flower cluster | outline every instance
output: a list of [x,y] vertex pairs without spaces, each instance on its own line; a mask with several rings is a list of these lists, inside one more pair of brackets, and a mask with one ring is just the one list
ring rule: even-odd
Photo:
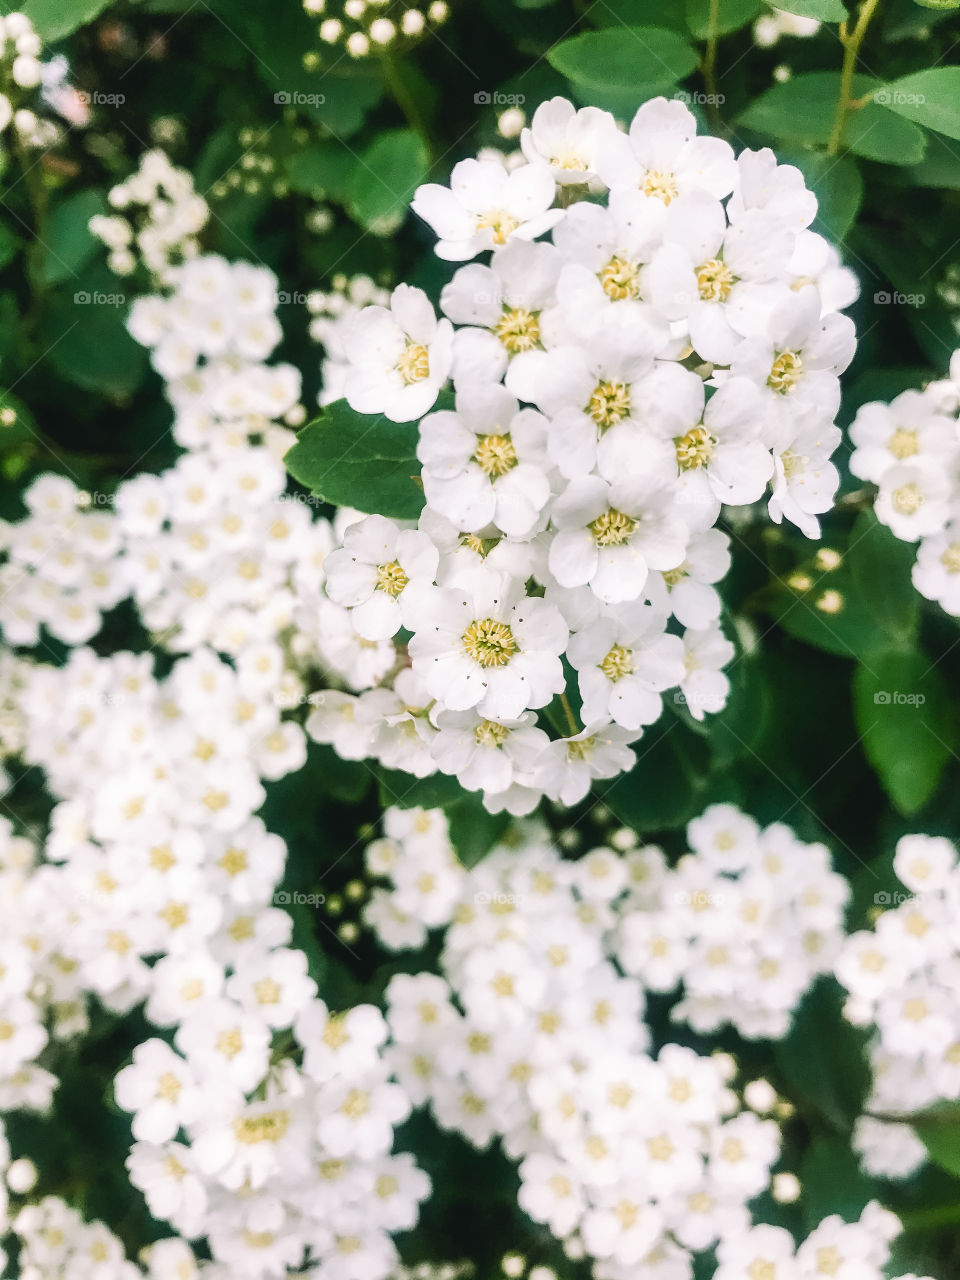
[[960,407],[960,351],[951,359],[949,379],[929,384],[923,391],[906,390],[889,403],[871,402],[862,406],[849,430],[855,447],[849,466],[855,475],[878,486],[874,509],[877,517],[900,540],[919,544],[912,577],[915,587],[925,598],[938,602],[947,613],[960,617],[960,483],[957,478],[957,465],[960,460],[960,429],[957,424]]
[[311,318],[309,328],[310,336],[324,348],[324,356],[321,366],[322,387],[319,402],[322,406],[343,398],[345,377],[349,366],[344,347],[346,333],[354,317],[362,307],[369,305],[389,306],[390,292],[380,287],[367,275],[346,276],[340,275],[334,277],[331,290],[326,292],[315,290],[308,295],[307,305]]
[[203,197],[196,193],[191,174],[174,166],[162,150],[150,150],[142,156],[138,171],[109,192],[108,201],[117,214],[95,215],[90,222],[90,231],[109,248],[108,265],[118,276],[132,275],[140,260],[157,282],[168,283],[177,264],[195,257],[199,251],[198,235],[208,221],[209,209]]
[[[303,0],[303,7],[309,16],[322,18],[317,32],[324,45],[342,45],[351,57],[358,58],[417,39],[429,29],[441,26],[450,14],[446,0],[431,0],[425,12],[406,0],[344,0],[333,5],[326,0]],[[315,59],[308,54],[304,64],[312,68]]]
[[616,919],[615,904],[630,877],[631,862],[601,848],[576,862],[563,862],[540,827],[528,826],[469,873],[455,860],[441,811],[391,810],[385,814],[386,836],[367,847],[370,873],[389,876],[392,888],[375,890],[364,916],[388,949],[422,946],[429,928],[445,927],[440,974],[397,975],[386,991],[395,1072],[417,1104],[428,1104],[438,1123],[483,1148],[499,1138],[508,1156],[520,1162],[520,1206],[565,1242],[573,1257],[584,1250],[596,1261],[600,1280],[621,1280],[643,1263],[645,1276],[686,1275],[689,1256],[750,1225],[746,1203],[765,1188],[780,1146],[778,1125],[740,1108],[721,1059],[704,1058],[675,1044],[653,1053],[642,1017],[645,996],[638,981],[620,976],[604,952]]
[[[466,160],[455,167],[450,187],[419,187],[411,207],[438,234],[437,254],[458,263],[492,251],[489,262],[462,266],[442,292],[440,319],[422,290],[400,284],[386,305],[365,307],[344,329],[336,381],[351,409],[402,423],[418,419],[417,450],[426,505],[416,530],[372,516],[352,527],[327,564],[327,596],[347,610],[364,641],[385,645],[403,628],[412,635],[398,650],[398,668],[413,667],[425,741],[437,732],[457,734],[469,786],[483,789],[488,807],[527,812],[543,793],[568,805],[583,797],[592,777],[611,777],[634,759],[627,745],[660,716],[663,692],[672,688],[696,718],[723,708],[729,685],[722,671],[735,652],[720,630],[717,583],[728,565],[728,538],[716,526],[722,507],[754,504],[767,494],[771,519],[790,519],[812,538],[836,488],[838,377],[855,350],[853,324],[835,311],[853,296],[833,250],[808,228],[817,206],[800,173],[766,151],[735,154],[723,140],[697,137],[694,117],[680,101],[646,102],[624,135],[607,112],[555,99],[541,106],[521,136],[524,163],[509,170],[494,160]],[[550,747],[540,725],[536,751],[526,749],[539,712],[565,692],[564,659],[577,671],[582,725],[568,717],[568,737]],[[359,718],[371,729],[362,754],[378,753],[377,718],[369,702]],[[456,393],[442,408],[434,407],[449,377]],[[439,746],[438,767],[451,757]]]
[[[844,1012],[855,1025],[873,1028],[870,1052],[874,1083],[865,1109],[887,1116],[921,1111],[940,1100],[960,1100],[960,1004],[956,984],[958,952],[954,923],[960,901],[960,870],[954,845],[945,838],[911,834],[898,841],[893,867],[906,892],[882,891],[875,899],[883,908],[873,930],[852,933],[836,961],[835,974],[850,994]],[[866,1168],[874,1174],[894,1178],[908,1177],[925,1158],[925,1147],[907,1125],[865,1115],[859,1122],[854,1141]]]
[[630,895],[618,908],[619,924],[615,954],[624,971],[637,976],[648,990],[670,992],[683,982],[683,998],[672,1009],[672,1017],[705,1034],[731,1023],[745,1038],[781,1038],[788,1033],[793,1012],[817,976],[830,971],[844,938],[844,907],[851,893],[847,879],[832,870],[827,846],[800,842],[788,826],[780,822],[761,830],[753,819],[730,804],[713,805],[687,827],[690,850],[671,870],[659,848],[645,847],[630,854]]

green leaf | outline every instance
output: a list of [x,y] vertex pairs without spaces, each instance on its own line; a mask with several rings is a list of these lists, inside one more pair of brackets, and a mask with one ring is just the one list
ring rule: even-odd
[[685,12],[682,4],[664,4],[662,0],[594,0],[584,15],[598,27],[638,27],[653,26],[672,29],[683,35],[686,31]]
[[708,754],[704,739],[690,730],[678,719],[665,717],[661,726],[648,730],[634,746],[638,762],[629,774],[621,776],[601,794],[603,802],[619,821],[640,833],[681,827],[703,808],[708,781]]
[[[774,85],[740,114],[738,123],[752,129],[794,142],[823,145],[830,139],[840,88],[840,75],[835,72],[811,72]],[[894,164],[916,164],[923,158],[925,137],[922,131],[913,125],[908,129],[902,129],[903,120],[894,125],[886,103],[869,101],[848,115],[844,135],[844,144],[853,152],[866,158]],[[854,76],[853,93],[857,99],[884,92],[881,82],[866,76]]]
[[0,222],[0,268],[4,267],[12,260],[23,241],[6,222]]
[[833,241],[841,240],[853,224],[861,206],[864,190],[863,180],[855,162],[850,156],[829,156],[812,150],[781,154],[781,160],[794,164],[803,173],[807,184],[818,199],[817,229]]
[[842,1015],[843,996],[836,980],[822,979],[808,992],[796,1013],[790,1033],[776,1046],[776,1058],[781,1071],[796,1098],[823,1116],[836,1131],[847,1132],[860,1112],[871,1079],[865,1049],[867,1036],[864,1031],[853,1027]]
[[926,1147],[931,1158],[937,1165],[960,1178],[960,1103],[940,1105],[911,1119],[911,1123],[917,1134]]
[[876,625],[873,617],[857,592],[853,590],[847,566],[827,572],[801,565],[783,581],[773,586],[767,594],[765,602],[770,613],[788,634],[805,643],[839,656],[854,659],[877,644]]
[[415,189],[426,179],[429,168],[429,158],[423,140],[411,129],[381,132],[358,160],[346,188],[346,202],[349,213],[357,222],[371,230],[387,233],[397,228],[407,215],[407,207]]
[[891,649],[875,655],[856,669],[853,682],[854,715],[865,753],[895,807],[908,816],[920,810],[936,789],[944,766],[951,754],[954,735],[952,723],[953,715],[943,680],[922,651]]
[[923,160],[904,175],[912,185],[922,187],[960,189],[960,157],[955,146],[939,134],[931,132],[927,137],[927,146]]
[[945,66],[921,71],[888,83],[876,96],[889,111],[954,139],[960,139],[960,66]]
[[88,229],[91,217],[104,213],[105,205],[104,197],[99,191],[87,189],[70,196],[54,208],[44,228],[41,243],[43,251],[39,271],[43,284],[57,284],[75,277],[87,265],[101,245]]
[[858,1157],[845,1136],[818,1134],[804,1154],[798,1172],[804,1191],[801,1206],[807,1229],[811,1231],[831,1214],[838,1214],[848,1222],[856,1222],[867,1203],[876,1197],[877,1186],[860,1168]]
[[919,598],[912,582],[912,569],[916,554],[913,546],[896,538],[888,528],[880,524],[872,510],[862,512],[852,528],[846,560],[854,588],[875,620],[893,641],[910,642],[915,636],[919,612]]
[[[763,6],[763,0],[719,0],[716,30],[716,34],[725,35],[740,29],[755,18]],[[709,37],[711,0],[686,0],[687,25],[696,40],[704,40]]]
[[695,69],[698,56],[688,43],[674,32],[662,27],[618,27],[583,33],[554,45],[546,55],[551,65],[576,85],[599,90],[629,91],[637,103],[670,87]]
[[923,7],[935,10],[946,11],[952,10],[960,8],[960,0],[915,0],[915,2]]
[[325,408],[321,417],[303,429],[285,459],[287,469],[295,479],[328,502],[396,518],[415,519],[423,508],[423,488],[414,477],[419,477],[420,465],[416,457],[418,435],[416,426],[391,423],[381,416],[358,414],[341,400]]
[[817,19],[822,22],[842,22],[849,16],[847,10],[840,0],[792,0],[785,4],[777,4],[775,8],[799,16]]
[[95,18],[108,6],[111,0],[28,0],[22,11],[29,17],[41,39],[48,41],[58,40],[69,35]]
[[99,263],[72,281],[53,298],[41,325],[42,339],[48,348],[47,361],[61,376],[74,385],[119,399],[129,396],[138,386],[145,372],[148,353],[128,334],[125,325],[126,312],[124,284]]

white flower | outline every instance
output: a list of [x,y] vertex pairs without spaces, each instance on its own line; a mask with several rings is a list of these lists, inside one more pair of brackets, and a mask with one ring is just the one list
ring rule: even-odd
[[390,639],[401,628],[407,587],[412,583],[433,584],[439,560],[438,551],[426,535],[416,530],[401,530],[395,522],[378,515],[371,515],[347,528],[343,547],[330,553],[324,562],[327,595],[338,604],[351,609],[352,621],[359,635],[368,640],[376,641]]
[[960,522],[952,520],[941,532],[921,539],[918,550],[917,559],[912,571],[912,579],[915,587],[926,598],[937,601],[946,612],[954,616],[960,616]]
[[675,494],[654,480],[637,475],[609,482],[595,475],[572,481],[552,506],[552,521],[557,531],[550,544],[549,567],[560,586],[571,587],[587,584],[603,602],[612,603],[636,600],[642,593],[649,569],[670,570],[683,561],[688,532],[676,513]]
[[618,617],[602,619],[572,637],[568,650],[569,661],[578,672],[584,720],[590,722],[611,719],[626,729],[637,730],[659,718],[662,708],[661,692],[684,679],[684,647],[680,638],[665,634],[665,619],[647,606],[635,606],[622,611]]
[[480,532],[493,524],[511,537],[529,536],[551,495],[546,451],[549,423],[532,409],[518,410],[517,402],[501,385],[476,386],[457,391],[456,412],[442,411],[428,415],[421,424],[417,455],[423,466],[422,476],[427,503],[463,531]]
[[875,504],[876,518],[890,527],[897,537],[906,541],[916,541],[919,537],[940,534],[949,521],[951,489],[950,481],[936,461],[931,459],[927,461],[903,462],[891,467],[884,473]]
[[344,393],[349,406],[360,413],[382,413],[393,422],[406,422],[419,418],[431,408],[451,369],[453,332],[449,320],[437,319],[432,306],[423,291],[401,284],[392,292],[389,310],[379,306],[366,307],[354,316],[344,337],[344,349],[349,365],[344,382]]
[[438,235],[437,256],[452,261],[466,261],[483,251],[502,247],[512,238],[531,240],[547,231],[563,217],[563,211],[552,207],[556,183],[545,165],[527,165],[510,172],[493,161],[463,160],[454,167],[449,188],[436,184],[427,184],[417,188],[411,207]]
[[479,572],[461,588],[435,588],[418,600],[418,626],[408,648],[414,665],[430,694],[451,710],[466,710],[475,706],[480,714],[493,720],[517,718],[527,708],[541,708],[564,687],[560,656],[569,635],[558,610],[541,599],[526,597],[523,584],[489,572]]
[[731,146],[720,139],[696,136],[696,119],[682,102],[659,97],[643,103],[634,117],[627,136],[617,134],[609,140],[597,162],[598,174],[613,191],[625,188],[639,189],[648,198],[657,199],[668,205],[681,194],[702,189],[717,198],[723,198],[733,189],[737,174],[736,164]]
[[524,154],[531,164],[544,163],[549,165],[554,178],[559,185],[588,183],[595,175],[596,160],[603,147],[618,131],[611,113],[592,107],[584,107],[577,111],[566,98],[555,97],[540,104],[534,114],[529,128],[523,129],[519,140]]

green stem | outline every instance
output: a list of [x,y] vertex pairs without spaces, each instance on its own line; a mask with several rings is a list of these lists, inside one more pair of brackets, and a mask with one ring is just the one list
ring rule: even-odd
[[707,104],[707,113],[715,129],[721,122],[718,102],[719,96],[717,89],[716,65],[719,36],[719,20],[720,0],[710,0],[708,12],[707,37],[702,66],[702,74],[708,98]]
[[852,106],[852,84],[860,49],[868,27],[879,5],[880,0],[864,0],[856,24],[851,32],[846,21],[840,24],[839,37],[844,49],[840,91],[834,122],[827,149],[829,155],[837,155],[842,144],[845,125]]
[[384,51],[379,58],[385,82],[411,129],[419,135],[424,144],[431,164],[435,154],[435,149],[429,126],[414,93],[412,93],[404,80],[392,55]]
[[570,736],[575,737],[580,731],[580,729],[566,693],[564,692],[560,694],[560,699],[567,719]]

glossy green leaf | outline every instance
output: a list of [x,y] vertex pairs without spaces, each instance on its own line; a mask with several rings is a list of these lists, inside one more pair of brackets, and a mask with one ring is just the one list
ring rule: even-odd
[[960,66],[943,66],[920,71],[888,83],[877,95],[889,111],[954,139],[960,139]]
[[423,506],[423,489],[418,481],[420,465],[416,458],[417,432],[415,425],[392,423],[381,416],[357,414],[342,400],[324,408],[323,415],[301,431],[295,444],[285,457],[286,467],[295,479],[327,502],[398,518],[416,518]]
[[425,145],[419,135],[408,129],[383,132],[356,160],[352,174],[346,185],[346,203],[351,216],[364,227],[384,233],[395,230],[407,215],[408,204],[415,190],[427,177],[429,161]]
[[919,597],[913,585],[911,575],[916,553],[913,545],[899,540],[884,526],[878,522],[872,511],[865,511],[858,518],[851,532],[846,561],[855,590],[872,616],[893,641],[908,642],[914,638],[919,614]]
[[676,33],[663,27],[617,27],[579,34],[554,46],[546,55],[551,65],[575,84],[607,90],[627,90],[632,92],[638,106],[644,99],[670,87],[693,70],[697,64],[697,55],[690,45]]
[[789,0],[789,3],[776,4],[776,8],[789,13],[830,23],[844,21],[848,15],[847,9],[840,0]]
[[[716,34],[725,35],[740,29],[753,20],[760,12],[763,7],[763,0],[719,0],[717,7]],[[698,40],[706,40],[710,32],[710,20],[711,0],[686,0],[686,9],[687,23],[693,36]]]

